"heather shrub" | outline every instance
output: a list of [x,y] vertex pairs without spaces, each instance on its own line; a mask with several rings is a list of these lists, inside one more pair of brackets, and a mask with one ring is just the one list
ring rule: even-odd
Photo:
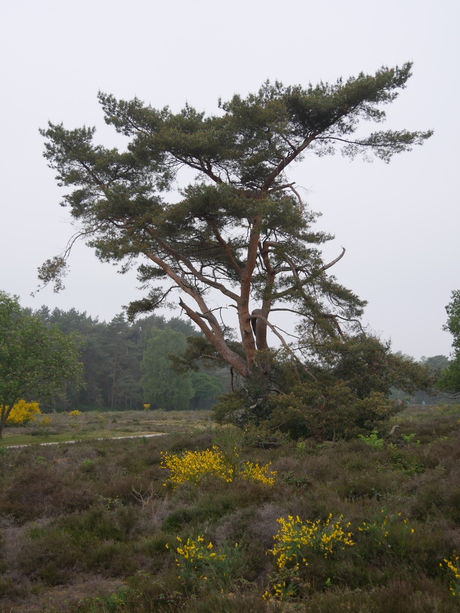
[[198,498],[194,504],[177,508],[170,512],[161,525],[162,530],[168,533],[175,533],[179,532],[186,526],[196,526],[202,524],[215,524],[222,517],[233,511],[236,507],[239,501],[240,497],[233,492],[226,491],[222,492],[217,488],[209,493],[204,492]]
[[59,520],[58,525],[61,530],[71,535],[72,541],[79,544],[84,548],[89,548],[94,540],[124,542],[128,541],[131,537],[138,521],[138,515],[132,506],[123,506],[116,503],[108,505],[103,499],[101,504],[96,505],[85,511],[65,516]]
[[369,521],[363,523],[356,529],[361,533],[360,546],[360,555],[367,559],[371,558],[373,559],[385,556],[397,557],[403,559],[408,558],[408,554],[415,545],[417,537],[413,525],[407,518],[403,517],[401,511],[397,514],[391,514],[384,508],[380,512]]
[[85,566],[89,571],[93,571],[113,577],[130,575],[137,570],[138,565],[133,554],[132,548],[128,543],[107,541],[99,542],[96,541],[93,547],[89,549],[85,557]]
[[10,598],[16,600],[22,597],[23,598],[27,596],[27,587],[23,585],[19,585],[10,577],[2,577],[0,580],[0,599],[5,599],[5,600]]
[[382,471],[378,472],[372,469],[366,468],[356,474],[356,468],[353,475],[344,476],[337,486],[337,491],[340,497],[348,500],[355,503],[361,499],[370,499],[374,498],[378,501],[383,499],[389,494],[398,489],[398,482],[392,475]]
[[3,483],[4,487],[0,494],[0,513],[14,517],[21,522],[35,519],[48,515],[55,516],[61,513],[86,508],[93,502],[96,496],[84,483],[79,483],[70,472],[60,473],[56,464],[50,464],[46,461],[37,461],[43,456],[38,456],[36,463],[24,467],[22,461],[15,466],[14,472],[6,472]]
[[74,542],[69,534],[52,526],[40,527],[33,524],[23,536],[17,559],[18,566],[33,579],[37,579],[48,585],[58,585],[66,582],[72,575],[75,568],[84,566],[84,554]]

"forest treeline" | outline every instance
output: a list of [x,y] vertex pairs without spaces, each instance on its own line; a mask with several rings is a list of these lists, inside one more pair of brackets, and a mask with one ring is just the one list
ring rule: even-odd
[[[33,312],[46,323],[57,326],[63,333],[75,335],[83,368],[84,387],[68,384],[48,402],[41,404],[43,410],[62,411],[74,409],[85,410],[125,410],[142,409],[146,403],[153,409],[157,408],[167,410],[210,409],[221,394],[230,391],[230,371],[226,367],[210,371],[199,366],[197,370],[182,374],[174,372],[169,356],[182,354],[186,347],[186,338],[201,335],[192,324],[178,317],[167,319],[163,316],[151,315],[130,323],[122,313],[109,322],[102,321],[83,312],[72,309],[66,311],[56,308],[52,310],[45,306]],[[419,402],[436,402],[440,398],[428,395],[425,391],[416,392],[411,396],[395,388],[390,397]],[[439,372],[450,363],[445,356],[423,357],[420,363],[433,372]],[[410,356],[404,356],[398,352],[401,357],[411,360]]]
[[75,335],[79,346],[80,359],[83,364],[84,388],[68,385],[49,402],[41,405],[44,410],[55,410],[59,411],[71,409],[88,410],[102,409],[119,410],[142,409],[143,405],[150,404],[152,409],[209,409],[221,393],[229,390],[229,379],[228,368],[209,373],[200,368],[195,372],[178,375],[171,368],[169,354],[179,354],[186,348],[186,337],[200,335],[192,325],[176,316],[168,320],[164,316],[153,315],[139,319],[131,325],[121,313],[107,323],[75,310],[64,311],[57,308],[51,310],[44,306],[34,312],[46,323],[57,326],[63,333]]

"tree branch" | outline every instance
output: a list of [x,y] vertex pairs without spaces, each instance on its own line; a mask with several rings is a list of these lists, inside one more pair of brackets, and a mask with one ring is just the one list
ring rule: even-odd
[[344,255],[346,251],[346,249],[342,247],[342,252],[339,256],[329,263],[320,268],[320,272],[323,272],[334,265],[341,260]]
[[221,284],[204,275],[194,267],[190,260],[182,254],[157,237],[156,237],[151,233],[152,237],[159,245],[179,262],[182,262],[189,270],[195,278],[201,281],[208,286],[218,290],[222,293],[236,302],[239,300],[239,296]]
[[295,354],[290,348],[282,336],[277,330],[275,326],[269,322],[266,318],[259,314],[255,314],[251,316],[251,319],[259,319],[263,321],[265,325],[269,327],[272,331],[279,339],[286,350],[300,365],[306,373],[310,376],[317,382],[317,379],[305,366],[298,358]]
[[212,220],[207,220],[209,224],[213,231],[214,235],[221,246],[223,248],[228,260],[235,271],[239,276],[241,273],[241,269],[236,261],[230,248],[228,243],[222,237],[217,227],[216,223]]

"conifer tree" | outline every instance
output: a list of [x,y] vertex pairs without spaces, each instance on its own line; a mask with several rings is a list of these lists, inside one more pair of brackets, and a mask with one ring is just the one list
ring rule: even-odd
[[[124,271],[137,262],[140,282],[150,287],[147,297],[130,305],[129,316],[171,303],[178,305],[201,331],[208,345],[207,356],[220,358],[244,378],[255,372],[263,379],[269,368],[263,356],[269,351],[267,332],[270,328],[283,344],[285,340],[269,318],[275,310],[296,315],[304,330],[318,338],[341,333],[361,316],[365,303],[328,273],[344,253],[344,249],[333,262],[323,262],[320,246],[332,237],[313,229],[315,214],[308,209],[287,171],[308,152],[323,156],[339,151],[350,159],[360,155],[389,162],[393,155],[423,143],[432,133],[381,130],[362,135],[361,122],[384,122],[384,106],[394,101],[411,75],[411,63],[399,67],[379,69],[373,76],[363,74],[331,84],[291,86],[266,81],[257,93],[219,103],[220,113],[208,116],[188,105],[176,115],[169,108],[155,109],[136,98],[128,102],[100,92],[99,97],[107,123],[130,140],[124,152],[94,143],[95,128],[83,127],[72,131],[51,123],[42,133],[46,138],[45,155],[60,184],[70,189],[61,203],[69,207],[81,236],[102,261],[119,262]],[[73,241],[64,253],[46,262],[39,272],[42,282],[55,281],[59,290]],[[194,181],[183,188],[178,202],[170,195],[185,167],[197,173]],[[236,311],[238,344],[234,342],[222,317],[227,304]],[[220,309],[210,307],[209,295],[214,303],[216,294],[220,295]]]

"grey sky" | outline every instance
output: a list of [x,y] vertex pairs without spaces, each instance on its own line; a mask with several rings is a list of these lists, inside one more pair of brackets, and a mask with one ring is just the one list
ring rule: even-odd
[[0,168],[1,194],[0,290],[19,295],[24,306],[75,309],[109,320],[131,300],[140,297],[134,274],[118,275],[112,266],[100,264],[90,249],[81,244],[73,252],[65,291],[56,296],[49,287],[33,298],[29,295],[37,286],[36,268],[46,259],[60,253],[73,231],[66,209],[59,208],[61,193],[42,156],[43,142],[37,128],[62,121],[67,128],[96,124],[100,141],[109,145],[116,140],[104,124],[96,96],[99,89],[127,99],[135,96],[157,107],[168,105],[177,112],[186,101],[200,110],[214,113],[218,99],[257,90],[267,78],[291,85],[330,81],[414,60],[413,75],[406,90],[387,110],[386,128],[417,130],[435,129],[435,135],[422,147],[395,157],[389,165],[377,161],[372,164],[335,157],[306,156],[293,175],[313,210],[322,212],[319,228],[335,234],[336,239],[326,247],[326,257],[333,259],[344,245],[348,253],[334,269],[336,278],[369,302],[364,321],[393,344],[393,348],[417,357],[450,353],[451,337],[441,330],[451,291],[460,288],[459,197],[455,177],[459,163],[459,43],[460,3],[456,0],[390,0],[385,3],[330,0],[315,1],[233,0],[172,0],[168,3],[151,0],[54,0],[16,0],[0,9],[1,107],[3,121]]

